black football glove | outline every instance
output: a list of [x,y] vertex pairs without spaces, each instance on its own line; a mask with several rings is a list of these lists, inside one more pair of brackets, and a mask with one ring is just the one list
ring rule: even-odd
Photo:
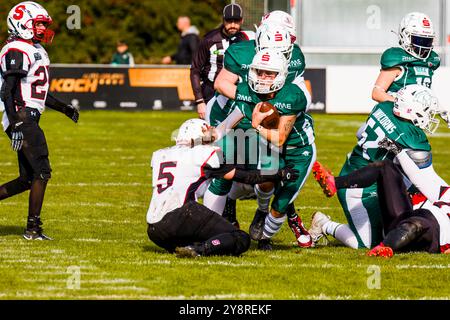
[[284,168],[279,170],[278,173],[279,178],[280,176],[280,181],[283,182],[287,182],[294,181],[299,178],[299,174],[298,170],[297,170],[292,167],[286,167]]
[[79,117],[79,113],[77,109],[71,105],[67,105],[64,111],[64,114],[68,117],[77,124]]
[[24,123],[22,122],[18,122],[16,123],[12,123],[11,126],[11,146],[13,150],[17,152],[18,151],[22,148],[24,136],[20,126]]
[[384,149],[394,154],[394,155],[398,155],[403,149],[403,147],[398,143],[386,137],[379,141],[378,146],[382,149]]

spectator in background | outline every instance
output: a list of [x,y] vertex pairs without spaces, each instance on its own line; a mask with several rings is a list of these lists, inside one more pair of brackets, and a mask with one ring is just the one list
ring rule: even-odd
[[181,34],[181,40],[179,44],[178,49],[176,53],[170,56],[166,56],[160,61],[164,64],[169,64],[173,62],[177,64],[185,64],[190,65],[192,61],[194,55],[197,50],[200,39],[199,38],[199,31],[195,26],[191,26],[191,22],[189,17],[185,16],[179,16],[177,22],[177,27]]
[[201,119],[205,119],[206,104],[214,95],[214,81],[223,66],[224,53],[228,46],[236,42],[243,40],[247,40],[246,36],[241,31],[241,26],[243,22],[242,9],[238,4],[229,4],[224,7],[223,14],[223,22],[221,26],[207,33],[200,42],[198,51],[195,54],[192,62],[190,75],[192,88],[194,93],[198,114]]
[[128,65],[132,67],[135,65],[133,56],[128,50],[128,46],[126,42],[124,41],[118,41],[117,44],[117,50],[113,55],[111,64],[116,65]]

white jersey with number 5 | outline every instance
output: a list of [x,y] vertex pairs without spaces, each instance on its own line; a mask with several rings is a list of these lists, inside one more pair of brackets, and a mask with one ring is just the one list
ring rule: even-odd
[[[45,102],[49,87],[49,71],[50,61],[46,50],[39,44],[31,44],[22,40],[15,40],[6,44],[2,49],[0,53],[0,69],[1,73],[0,86],[8,74],[14,74],[22,76],[15,99],[18,105],[36,109],[41,113],[45,110]],[[2,120],[5,131],[9,123],[5,113]]]
[[219,148],[208,145],[201,145],[191,148],[179,145],[158,150],[153,153],[151,164],[153,172],[152,180],[153,192],[151,202],[147,214],[147,222],[152,224],[158,222],[169,212],[181,207],[185,203],[189,201],[196,200],[195,196],[195,192],[206,179],[203,169],[207,164],[213,168],[220,168],[220,161],[217,152]]

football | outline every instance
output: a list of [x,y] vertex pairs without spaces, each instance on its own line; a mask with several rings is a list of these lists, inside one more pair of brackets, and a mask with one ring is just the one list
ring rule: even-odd
[[263,102],[260,108],[261,113],[262,112],[267,112],[271,109],[275,111],[270,115],[265,118],[261,123],[262,126],[267,129],[274,129],[278,128],[280,116],[277,109],[270,103],[268,102]]

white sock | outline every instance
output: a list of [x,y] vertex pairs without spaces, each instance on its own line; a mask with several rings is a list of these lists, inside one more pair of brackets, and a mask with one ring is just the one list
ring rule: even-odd
[[209,190],[207,190],[204,195],[203,202],[204,205],[211,210],[219,214],[220,215],[222,215],[225,207],[227,196],[228,195],[216,195]]
[[332,236],[341,242],[346,246],[354,249],[358,249],[358,242],[356,237],[353,232],[347,224],[343,224],[332,221],[326,223],[322,226],[323,232],[327,234]]
[[273,217],[271,213],[270,213],[266,216],[265,221],[265,223],[263,233],[263,239],[269,239],[273,237],[281,228],[283,224],[287,217],[286,215],[281,216],[283,217],[277,218]]
[[268,192],[265,192],[261,191],[258,185],[255,185],[254,189],[257,196],[258,209],[262,211],[268,212],[269,210],[270,199],[274,192],[274,188]]

